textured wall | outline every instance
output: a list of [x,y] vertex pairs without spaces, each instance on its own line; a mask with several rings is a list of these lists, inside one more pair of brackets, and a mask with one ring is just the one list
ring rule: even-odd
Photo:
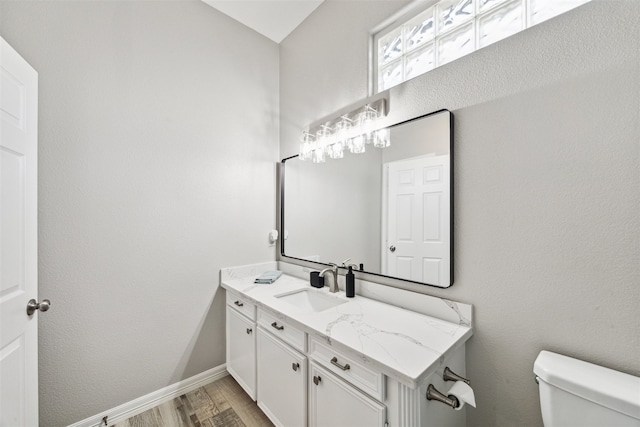
[[[392,89],[390,121],[398,121],[446,107],[455,115],[455,284],[447,290],[425,287],[412,289],[473,304],[475,308],[475,335],[468,344],[467,367],[477,395],[478,409],[468,409],[469,426],[538,426],[542,424],[532,366],[540,349],[553,350],[640,376],[640,286],[640,156],[640,2],[633,0],[595,0],[590,3]],[[306,124],[367,96],[367,32],[401,6],[399,2],[326,1],[280,45],[281,156],[294,155],[299,134]]]
[[224,294],[218,287],[220,267],[275,259],[274,247],[268,247],[267,234],[275,225],[275,170],[278,148],[278,46],[198,1],[171,2],[67,1],[25,2],[0,1],[0,33],[39,73],[40,90],[39,117],[39,265],[40,297],[52,299],[52,309],[40,318],[40,425],[57,426],[70,424],[224,363]]

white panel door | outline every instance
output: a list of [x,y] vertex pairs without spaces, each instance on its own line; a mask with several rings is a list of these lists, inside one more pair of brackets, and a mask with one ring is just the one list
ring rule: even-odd
[[29,316],[26,311],[28,300],[37,298],[37,91],[37,73],[4,40],[0,38],[0,251],[0,426],[38,426],[38,386],[37,313]]
[[232,308],[227,306],[226,312],[227,330],[227,370],[254,401],[256,401],[256,324]]
[[257,338],[257,401],[258,405],[277,427],[304,427],[307,422],[307,395],[306,391],[307,383],[307,358],[267,332],[259,328]]
[[385,274],[419,282],[442,286],[449,286],[450,282],[450,159],[448,155],[411,159],[387,164],[387,232],[383,263],[386,268]]
[[385,406],[361,392],[318,365],[313,361],[310,365],[309,381],[309,427],[384,427],[386,420],[386,410]]

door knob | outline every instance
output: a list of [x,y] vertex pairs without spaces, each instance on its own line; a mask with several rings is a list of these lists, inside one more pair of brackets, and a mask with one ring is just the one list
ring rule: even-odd
[[39,303],[34,299],[32,299],[28,302],[27,307],[27,313],[30,317],[36,310],[40,310],[42,312],[48,311],[51,305],[50,301],[48,299],[44,299],[41,303]]
[[391,253],[395,252],[396,248],[394,245],[393,245],[389,247],[390,252],[393,252]]

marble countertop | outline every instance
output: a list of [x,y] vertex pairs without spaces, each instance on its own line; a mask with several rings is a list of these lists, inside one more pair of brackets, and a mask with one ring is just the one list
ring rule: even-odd
[[[452,323],[357,295],[347,299],[344,292],[330,293],[328,287],[318,289],[311,287],[308,281],[284,274],[274,284],[257,284],[253,283],[258,274],[242,276],[222,277],[222,287],[229,291],[239,294],[259,307],[272,313],[300,328],[312,336],[316,337],[380,370],[383,373],[414,389],[438,368],[440,359],[456,349],[472,336],[471,326]],[[346,301],[341,305],[319,312],[306,311],[276,297],[302,288]]]

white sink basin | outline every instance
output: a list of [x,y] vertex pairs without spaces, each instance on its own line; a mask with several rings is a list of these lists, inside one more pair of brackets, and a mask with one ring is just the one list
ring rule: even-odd
[[278,295],[275,297],[301,310],[305,311],[320,312],[337,306],[346,303],[347,301],[320,293],[309,289],[303,289],[284,294]]

